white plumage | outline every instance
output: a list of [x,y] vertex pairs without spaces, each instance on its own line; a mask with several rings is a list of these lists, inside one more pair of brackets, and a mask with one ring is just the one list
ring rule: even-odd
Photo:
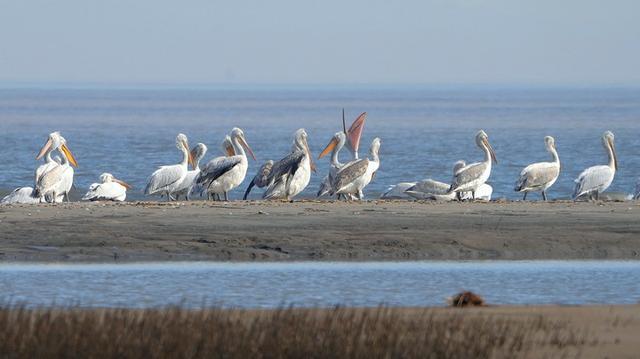
[[180,164],[166,166],[162,166],[155,171],[150,177],[147,185],[144,191],[145,195],[166,195],[169,202],[176,199],[172,195],[185,178],[188,171],[188,165],[193,163],[193,159],[190,152],[187,137],[183,134],[179,134],[176,138],[176,146],[183,154],[183,158]]
[[201,186],[206,190],[210,197],[219,197],[223,195],[225,200],[228,200],[228,192],[236,188],[244,181],[248,167],[248,162],[245,150],[255,159],[253,152],[247,142],[243,131],[238,128],[233,128],[230,135],[235,155],[218,157],[210,161],[201,171],[196,180],[197,185]]
[[360,159],[346,164],[336,173],[334,181],[332,185],[332,194],[356,196],[360,201],[364,199],[363,189],[370,183],[374,176],[380,165],[379,152],[381,141],[378,137],[373,139],[370,149],[370,158]]
[[16,189],[8,195],[3,198],[0,202],[0,204],[35,204],[40,203],[40,199],[36,196],[32,187],[22,187]]
[[[34,195],[40,198],[41,202],[51,202],[56,203],[61,202],[65,198],[69,200],[68,194],[72,187],[73,183],[74,170],[70,165],[77,166],[75,158],[67,146],[66,139],[61,136],[59,132],[52,132],[47,141],[40,151],[36,158],[37,160],[46,155],[45,164],[36,169],[35,190]],[[58,149],[62,157],[59,163],[51,159],[51,153]]]
[[194,161],[195,167],[191,170],[187,171],[187,173],[185,177],[174,192],[173,195],[176,200],[178,200],[180,196],[183,196],[187,201],[190,200],[190,196],[194,187],[196,184],[196,179],[199,174],[201,170],[199,166],[200,162],[206,153],[208,148],[202,143],[197,143],[191,151],[191,155]]
[[[485,154],[483,162],[478,162],[467,165],[456,172],[449,190],[457,193],[468,192],[472,192],[472,198],[475,199],[475,193],[478,188],[488,180],[491,172],[492,162],[497,163],[495,153],[488,140],[488,135],[482,130],[480,130],[475,137],[476,144]],[[462,198],[460,194],[458,198]]]
[[514,188],[515,192],[524,192],[523,200],[525,200],[528,192],[540,191],[544,200],[547,199],[545,191],[555,183],[560,173],[560,162],[555,145],[555,141],[553,137],[547,136],[544,138],[546,150],[552,155],[553,161],[551,162],[540,162],[529,165],[522,170]]
[[584,170],[575,181],[576,184],[574,189],[573,198],[576,199],[581,196],[586,195],[597,200],[599,198],[599,194],[603,192],[609,187],[613,180],[617,169],[617,158],[614,141],[614,134],[610,131],[606,131],[602,136],[602,143],[607,153],[609,161],[608,165],[601,165],[590,167]]
[[[410,196],[417,199],[426,199],[440,201],[449,201],[454,200],[456,196],[456,192],[450,191],[450,184],[430,179],[425,179],[425,180],[418,182],[413,186],[407,189],[405,193]],[[453,167],[453,176],[455,177],[458,172],[463,169],[467,164],[461,160],[455,163]],[[466,199],[464,193],[461,199]]]
[[285,199],[290,200],[304,190],[310,181],[311,171],[315,171],[315,166],[313,163],[307,140],[307,132],[303,129],[298,129],[294,134],[294,139],[291,153],[282,159],[274,163],[267,182],[269,183],[266,190],[263,195],[263,199]]
[[317,198],[328,194],[332,192],[332,184],[337,172],[345,165],[339,161],[339,155],[340,151],[344,146],[346,142],[346,135],[343,131],[335,133],[330,142],[320,154],[318,158],[320,159],[330,152],[332,153],[330,161],[330,168],[328,174],[323,179],[317,193]]
[[111,173],[103,173],[100,177],[101,183],[94,183],[89,187],[89,191],[85,194],[82,200],[89,201],[116,201],[120,202],[125,201],[127,189],[131,188],[131,186],[124,182],[115,178]]
[[416,182],[401,182],[394,185],[390,185],[384,193],[379,197],[382,199],[404,199],[413,198],[408,194],[404,192],[418,183]]

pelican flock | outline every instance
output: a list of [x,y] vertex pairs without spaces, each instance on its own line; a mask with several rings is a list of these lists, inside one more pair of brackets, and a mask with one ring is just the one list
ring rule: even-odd
[[[256,159],[243,130],[235,127],[222,140],[222,156],[215,157],[201,167],[200,163],[208,152],[205,143],[198,143],[190,150],[187,135],[177,134],[175,145],[182,155],[180,163],[159,167],[149,178],[143,192],[149,196],[165,196],[169,202],[182,198],[189,201],[193,193],[206,194],[209,200],[229,200],[229,193],[243,184],[249,167],[248,155]],[[380,157],[381,139],[377,137],[372,140],[368,157],[361,158],[358,153],[366,117],[366,111],[356,118],[348,130],[343,116],[342,129],[334,134],[319,155],[320,159],[330,154],[329,168],[315,196],[336,196],[340,200],[364,200],[366,187],[374,180],[381,164]],[[494,188],[488,183],[493,165],[497,163],[496,155],[486,132],[480,129],[475,136],[475,142],[483,155],[483,160],[469,164],[461,160],[453,165],[451,181],[439,181],[429,178],[423,180],[401,182],[391,186],[380,197],[386,199],[410,199],[443,201],[466,200],[491,200]],[[0,204],[28,204],[69,202],[77,161],[60,132],[51,132],[35,158],[43,161],[35,170],[33,187],[26,186],[17,188],[0,200]],[[292,200],[308,187],[312,174],[316,170],[309,144],[307,131],[302,128],[295,131],[290,152],[278,161],[267,160],[257,170],[244,192],[243,199],[247,199],[253,187],[263,189],[262,198],[266,200]],[[513,188],[522,195],[525,201],[529,192],[540,192],[543,200],[548,200],[547,191],[559,180],[561,165],[554,137],[544,136],[545,149],[552,156],[550,161],[533,163],[523,168]],[[596,200],[613,182],[618,165],[614,133],[606,130],[601,137],[603,146],[608,157],[608,163],[587,168],[576,178],[573,200],[584,197]],[[100,182],[91,184],[82,201],[125,201],[130,185],[108,173],[100,175]],[[640,179],[633,194],[627,198],[640,199]],[[341,150],[347,147],[349,159],[341,159]]]

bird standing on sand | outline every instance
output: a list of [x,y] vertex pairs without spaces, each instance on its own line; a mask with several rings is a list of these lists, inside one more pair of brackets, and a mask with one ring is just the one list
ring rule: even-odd
[[336,173],[332,187],[331,194],[351,196],[354,196],[360,200],[364,199],[363,189],[368,185],[375,176],[376,172],[380,166],[379,151],[381,145],[381,141],[378,137],[373,139],[370,149],[370,158],[359,159],[346,164]]
[[478,162],[467,165],[455,173],[452,183],[449,189],[450,192],[456,192],[458,199],[461,199],[461,193],[466,192],[471,192],[472,196],[472,199],[476,199],[476,190],[487,181],[490,175],[493,161],[497,164],[497,160],[493,149],[488,140],[488,136],[482,129],[475,136],[476,145],[484,152],[484,159],[482,162]]
[[602,143],[607,153],[609,161],[607,165],[592,166],[584,170],[575,181],[576,185],[572,196],[574,200],[583,195],[588,194],[591,199],[599,200],[599,194],[603,192],[609,187],[613,180],[618,166],[617,158],[614,141],[614,134],[610,131],[605,131],[602,136]]
[[200,162],[206,153],[207,151],[207,146],[202,143],[197,143],[191,150],[191,157],[193,158],[194,166],[192,170],[187,171],[187,174],[178,187],[174,192],[174,196],[177,201],[181,195],[188,201],[190,200],[190,196],[193,189],[195,185],[195,181],[200,172],[200,168],[199,166]]
[[273,164],[272,168],[266,181],[268,184],[267,188],[263,195],[263,199],[283,199],[290,200],[304,190],[310,181],[311,171],[315,172],[316,168],[308,145],[307,132],[301,128],[294,133],[294,138],[290,154]]
[[235,155],[218,157],[208,162],[202,169],[196,180],[196,184],[207,191],[209,198],[216,196],[224,195],[224,201],[228,201],[228,192],[237,187],[244,181],[248,167],[248,162],[245,150],[251,155],[254,160],[256,159],[254,154],[246,139],[243,131],[239,128],[233,128],[230,135]]
[[[74,156],[67,146],[67,142],[65,138],[61,136],[59,132],[52,132],[47,141],[40,151],[36,158],[37,161],[46,155],[45,164],[39,167],[36,171],[36,183],[34,196],[39,197],[41,202],[59,203],[65,199],[69,201],[69,192],[72,187],[74,173],[72,165],[77,167],[77,162]],[[61,163],[54,161],[51,157],[51,153],[57,149],[62,156]]]
[[520,174],[520,176],[515,185],[514,190],[517,192],[524,192],[523,200],[526,200],[528,192],[540,191],[545,202],[547,199],[545,191],[555,183],[560,173],[560,162],[556,148],[554,138],[549,135],[544,138],[546,149],[552,156],[553,162],[540,162],[532,164],[524,168]]
[[120,202],[125,201],[127,189],[133,188],[125,182],[116,178],[111,173],[103,173],[100,177],[101,183],[92,183],[88,191],[81,200],[88,201],[113,201]]
[[144,191],[145,195],[166,195],[168,201],[175,201],[174,193],[186,176],[188,171],[188,165],[190,164],[195,167],[192,155],[191,154],[189,148],[187,136],[183,134],[179,134],[176,138],[176,147],[183,153],[183,159],[179,164],[166,166],[162,166],[155,171],[150,177],[147,185]]

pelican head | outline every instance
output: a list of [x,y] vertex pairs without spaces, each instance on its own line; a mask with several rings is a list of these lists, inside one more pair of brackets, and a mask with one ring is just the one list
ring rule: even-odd
[[376,156],[379,152],[379,151],[381,144],[381,139],[377,137],[375,138],[374,138],[371,144],[370,151],[372,154],[376,154]]
[[336,148],[342,148],[344,145],[346,141],[346,137],[345,133],[341,131],[334,134],[334,135],[328,144],[325,148],[320,154],[318,158],[319,159],[323,157],[332,151]]
[[234,138],[238,139],[239,142],[241,146],[245,148],[249,153],[254,160],[255,162],[256,158],[246,139],[243,131],[239,128],[236,127],[232,129],[231,133],[231,137]]
[[232,156],[236,155],[231,138],[229,135],[226,135],[222,143],[222,149],[223,153],[227,156]]
[[485,131],[481,130],[480,129],[476,135],[476,142],[477,146],[484,149],[485,148],[488,150],[490,155],[493,162],[497,164],[498,163],[496,158],[495,153],[490,143],[489,144],[488,136]]
[[132,186],[123,181],[116,178],[110,173],[105,173],[101,174],[100,179],[102,183],[107,183],[112,182],[117,183],[121,185],[127,189],[131,189],[133,187]]
[[618,163],[614,140],[615,136],[614,135],[611,131],[605,131],[602,136],[602,142],[605,149],[610,150],[613,161],[613,165],[615,170],[618,170]]
[[312,171],[316,172],[316,167],[314,161],[313,163],[313,158],[309,148],[307,140],[308,136],[305,129],[303,128],[297,130],[294,134],[294,148],[304,150],[307,155],[309,159],[310,163],[310,167]]
[[192,156],[189,148],[188,139],[186,135],[181,133],[177,135],[176,140],[176,147],[181,151],[187,154],[188,158],[188,162],[191,166],[195,168],[194,160]]
[[60,132],[56,131],[51,133],[48,137],[47,142],[43,146],[40,151],[36,158],[36,161],[40,159],[48,153],[59,149],[71,164],[76,167],[78,166],[77,162],[74,156],[67,146],[65,137],[61,136]]
[[556,149],[555,144],[555,139],[551,136],[545,136],[544,139],[545,145],[548,151],[551,151],[552,147],[554,149]]
[[200,164],[199,163],[206,153],[208,149],[206,145],[202,143],[198,143],[192,148],[191,152],[191,156],[193,157],[196,167]]

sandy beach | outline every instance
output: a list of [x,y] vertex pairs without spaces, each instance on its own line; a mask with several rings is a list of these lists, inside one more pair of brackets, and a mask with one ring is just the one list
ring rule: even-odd
[[0,206],[0,260],[6,262],[50,262],[176,261],[193,260],[231,261],[374,260],[460,260],[483,259],[515,260],[536,259],[638,259],[640,252],[640,206],[634,202],[551,202],[438,203],[395,201],[374,201],[351,203],[302,201],[293,203],[275,202],[105,203],[75,203],[59,205],[19,206]]

